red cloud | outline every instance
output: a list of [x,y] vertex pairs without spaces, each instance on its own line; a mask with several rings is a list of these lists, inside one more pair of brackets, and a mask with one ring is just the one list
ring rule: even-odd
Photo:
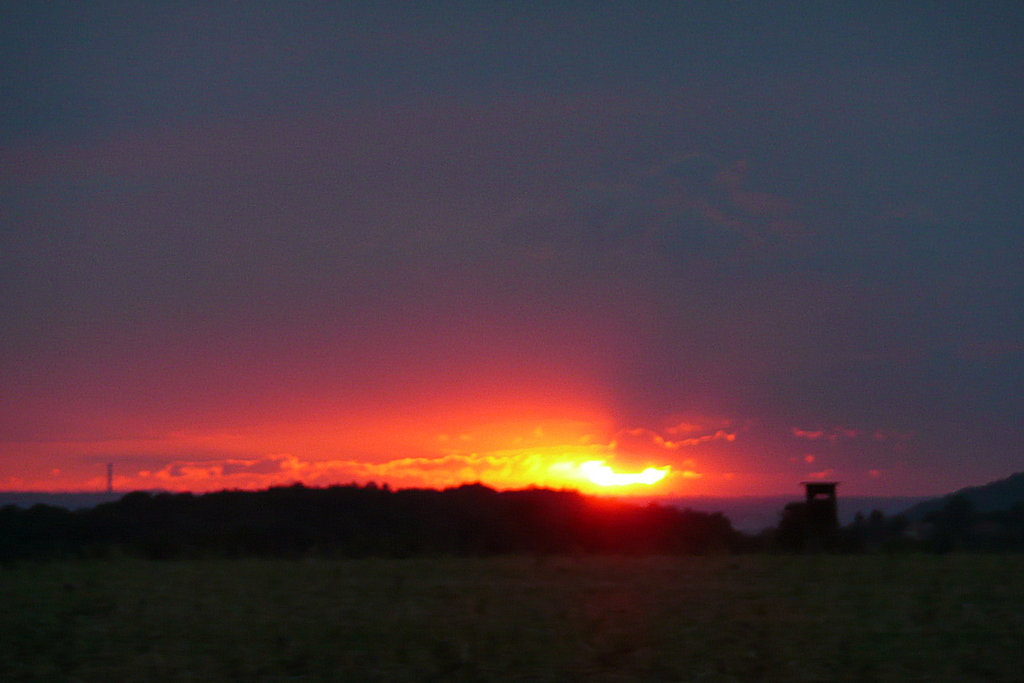
[[804,430],[797,427],[792,427],[791,434],[795,437],[810,440],[825,440],[831,442],[835,442],[841,439],[851,439],[859,437],[862,433],[858,430],[850,428],[841,427],[837,427],[830,430]]
[[[634,428],[620,431],[616,436],[615,443],[619,445],[624,445],[627,449],[631,446],[636,447],[650,446],[650,445],[669,450],[677,450],[683,447],[690,447],[717,440],[732,442],[736,440],[736,434],[722,429],[718,429],[712,432],[677,440],[667,439],[655,431],[645,428]],[[665,430],[671,434],[674,428]]]

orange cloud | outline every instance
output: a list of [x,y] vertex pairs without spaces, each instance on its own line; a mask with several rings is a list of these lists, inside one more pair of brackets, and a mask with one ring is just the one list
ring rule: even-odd
[[669,435],[691,434],[705,430],[706,429],[699,424],[685,421],[669,427],[665,430]]
[[736,434],[732,432],[728,432],[724,430],[717,430],[713,433],[682,440],[675,443],[681,446],[692,446],[716,440],[724,440],[728,442],[732,442],[736,440]]
[[[633,428],[617,432],[614,443],[623,445],[627,448],[636,448],[650,445],[669,450],[677,450],[683,447],[692,447],[712,441],[721,440],[729,442],[735,441],[736,434],[723,429],[719,429],[709,433],[677,440],[671,440],[650,429],[644,428]],[[667,432],[672,433],[671,427]]]
[[[229,459],[200,461],[175,461],[155,471],[143,470],[138,475],[135,488],[166,488],[174,490],[208,491],[224,488],[258,488],[302,482],[313,487],[343,483],[385,483],[398,488],[426,487],[442,488],[476,481],[497,488],[523,488],[533,486],[580,489],[594,492],[602,489],[608,482],[595,480],[592,475],[593,463],[601,463],[615,482],[622,484],[653,484],[664,478],[673,469],[668,465],[649,469],[659,474],[655,478],[648,474],[628,482],[625,475],[616,474],[604,460],[615,458],[615,453],[606,446],[593,444],[588,446],[563,446],[533,447],[478,453],[451,453],[433,456],[399,458],[382,462],[367,462],[350,459],[306,461],[291,455],[280,455],[254,460]],[[700,477],[699,473],[686,469],[679,474],[684,478]]]
[[707,474],[694,458],[679,458],[682,449],[712,442],[730,443],[736,439],[735,433],[719,428],[703,432],[694,425],[673,428],[684,439],[643,427],[616,430],[602,419],[516,420],[507,422],[455,419],[441,421],[428,417],[414,421],[318,422],[266,424],[251,428],[175,431],[139,438],[0,444],[0,456],[16,451],[21,463],[41,463],[37,468],[6,472],[2,488],[34,490],[105,490],[107,463],[113,463],[115,490],[152,489],[199,492],[224,489],[254,489],[300,482],[312,486],[374,482],[399,488],[416,487],[442,488],[476,481],[497,488],[554,487],[606,493],[580,468],[586,462],[601,461],[618,474],[641,473],[651,469],[666,474],[655,484],[634,483],[652,494],[689,491],[689,483]]

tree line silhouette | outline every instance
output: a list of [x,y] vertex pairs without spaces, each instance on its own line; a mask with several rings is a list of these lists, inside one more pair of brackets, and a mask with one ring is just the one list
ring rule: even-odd
[[117,553],[151,558],[263,556],[273,557],[334,556],[490,555],[512,553],[702,553],[735,549],[741,537],[725,516],[652,504],[642,507],[583,495],[577,492],[536,489],[500,492],[478,484],[442,490],[424,489],[393,490],[371,484],[310,488],[299,484],[260,491],[224,491],[200,495],[133,492],[114,502],[75,512],[41,504],[25,509],[9,506],[0,509],[0,561],[23,558],[94,557]]
[[778,527],[751,535],[740,533],[723,514],[699,512],[653,503],[642,506],[562,490],[534,489],[500,492],[476,483],[443,490],[421,489],[394,490],[372,484],[310,488],[300,484],[257,491],[223,491],[205,494],[132,492],[117,501],[73,511],[41,503],[25,509],[11,505],[0,508],[0,561],[126,555],[154,559],[206,557],[329,557],[594,553],[613,554],[698,554],[719,552],[1024,551],[1024,503],[1006,510],[979,513],[965,497],[955,497],[914,523],[900,515],[887,517],[878,511],[860,516],[810,548],[791,514],[781,514]]
[[969,498],[958,494],[948,499],[940,509],[928,513],[920,520],[912,521],[901,515],[888,518],[876,510],[867,516],[859,515],[843,530],[845,543],[858,550],[922,550],[941,553],[956,551],[969,552],[1024,552],[1024,503],[1018,502],[1008,509],[979,511]]
[[911,519],[901,514],[888,517],[876,509],[866,516],[859,512],[850,524],[827,532],[808,533],[807,524],[801,517],[800,510],[788,506],[783,510],[778,526],[757,537],[748,547],[794,552],[822,551],[835,552],[1017,552],[1024,551],[1024,503],[1017,503],[1008,509],[981,511],[966,496],[956,495],[945,501],[941,507],[925,514],[919,519]]

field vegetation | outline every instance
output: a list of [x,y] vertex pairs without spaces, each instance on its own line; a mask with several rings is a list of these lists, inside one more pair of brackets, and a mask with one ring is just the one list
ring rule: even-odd
[[951,554],[623,556],[569,555],[331,559],[225,558],[156,561],[129,557],[100,560],[16,561],[0,568],[0,680],[570,680],[1020,680],[1024,610],[1024,556]]

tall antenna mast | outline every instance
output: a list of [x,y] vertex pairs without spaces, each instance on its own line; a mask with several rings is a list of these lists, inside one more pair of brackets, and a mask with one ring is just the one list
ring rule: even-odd
[[107,463],[107,493],[113,493],[113,463]]

